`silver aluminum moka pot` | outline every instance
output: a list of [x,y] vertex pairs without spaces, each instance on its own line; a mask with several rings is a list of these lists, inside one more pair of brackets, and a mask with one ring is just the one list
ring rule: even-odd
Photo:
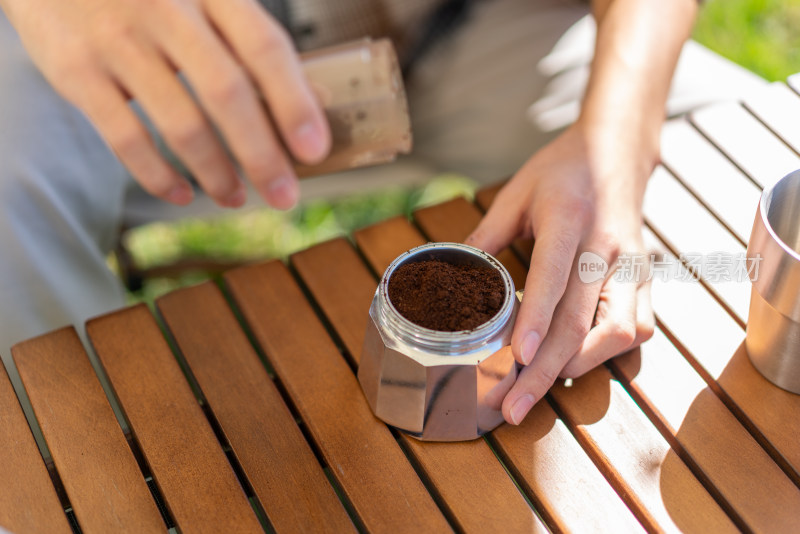
[[[421,440],[450,441],[475,439],[502,423],[501,403],[517,378],[518,368],[510,350],[497,351],[510,343],[519,303],[511,277],[499,261],[479,249],[458,243],[430,243],[411,250],[397,257],[384,273],[371,304],[368,325],[358,375],[364,393],[373,411],[380,419]],[[493,318],[473,330],[453,332],[436,331],[416,325],[401,315],[389,300],[388,283],[395,270],[402,265],[427,260],[439,260],[455,264],[468,264],[492,268],[499,272],[505,285],[505,302]]]

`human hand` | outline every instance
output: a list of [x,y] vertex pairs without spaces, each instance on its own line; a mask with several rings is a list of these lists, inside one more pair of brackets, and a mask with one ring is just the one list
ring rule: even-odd
[[[486,216],[465,242],[495,255],[517,237],[535,237],[535,243],[522,301],[511,343],[515,359],[525,367],[503,401],[502,410],[507,422],[518,425],[534,404],[542,398],[558,377],[576,378],[610,358],[637,346],[652,335],[654,327],[649,285],[613,279],[611,271],[620,253],[639,254],[644,252],[641,208],[646,180],[652,170],[654,162],[641,163],[635,154],[627,154],[612,135],[592,138],[580,123],[575,124],[530,159],[499,193]],[[581,282],[578,269],[579,255],[587,251],[600,255],[611,268],[604,278],[591,283]]]
[[[305,78],[288,35],[254,0],[69,0],[0,0],[0,4],[17,30],[34,61],[57,91],[84,112],[145,191],[178,205],[192,200],[192,187],[160,155],[143,124],[129,106],[128,99],[136,99],[170,147],[196,178],[203,189],[221,206],[238,206],[245,202],[245,188],[213,127],[218,129],[244,173],[270,206],[285,209],[297,203],[298,183],[284,145],[297,160],[311,165],[324,159],[330,147],[330,132],[322,111]],[[182,72],[196,96],[197,103],[175,73]],[[258,98],[262,94],[269,112]]]

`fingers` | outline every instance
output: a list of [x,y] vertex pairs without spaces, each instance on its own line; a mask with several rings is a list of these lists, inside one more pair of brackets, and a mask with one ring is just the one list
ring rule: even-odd
[[636,325],[636,335],[634,340],[629,348],[635,348],[652,337],[655,329],[655,322],[654,311],[652,307],[651,282],[648,281],[638,289],[637,294]]
[[147,192],[153,195],[173,203],[183,205],[188,204],[193,198],[192,187],[161,156],[147,131],[129,105],[120,88],[103,74],[86,72],[84,76],[83,102],[76,102],[87,114],[102,136],[126,167]]
[[527,365],[532,361],[542,341],[548,334],[553,313],[565,292],[581,235],[582,229],[560,219],[556,219],[548,225],[536,236],[537,240],[533,250],[530,267],[526,279],[525,289],[511,343],[515,358],[520,364]]
[[264,95],[276,124],[292,153],[301,161],[308,164],[318,163],[328,154],[331,141],[329,129],[320,104],[310,88],[290,40],[278,23],[271,18],[264,15],[263,8],[251,0],[236,0],[236,9],[231,1],[221,2],[210,0],[205,3],[208,14],[256,82]]
[[[572,292],[568,289],[563,305],[559,306],[551,331],[533,362],[521,371],[519,378],[506,397],[503,404],[503,413],[506,420],[513,424],[519,424],[536,401],[540,400],[553,384],[558,376],[573,378],[580,376],[612,357],[636,347],[652,336],[654,327],[649,284],[637,288],[637,284],[609,278],[604,287],[597,314],[598,324],[584,337],[583,331],[591,321],[587,306],[592,300],[592,294],[590,290]],[[575,305],[584,312],[572,317],[566,310]],[[575,346],[580,347],[573,357],[568,356]],[[563,365],[565,357],[569,363]]]
[[606,281],[600,297],[597,314],[597,325],[589,331],[581,347],[563,368],[559,376],[567,378],[575,378],[589,371],[606,360],[623,352],[632,346],[637,334],[637,284],[626,281],[618,281],[613,276]]
[[577,378],[607,360],[634,348],[652,337],[655,325],[651,301],[650,282],[639,286],[633,281],[619,280],[612,276],[606,281],[601,295],[596,318],[596,325],[588,334],[580,350],[574,355],[563,369],[560,375],[565,378]]
[[[212,121],[219,129],[244,172],[269,204],[280,209],[288,209],[296,203],[299,192],[296,176],[261,103],[247,75],[203,15],[185,6],[172,8],[182,10],[180,16],[170,13],[173,23],[163,35],[164,51],[172,62],[186,77],[195,91],[200,102]],[[290,49],[276,47],[272,54],[288,54]],[[285,102],[271,102],[275,108],[284,106]]]
[[[542,343],[531,362],[522,372],[503,403],[503,413],[506,421],[518,425],[533,405],[530,401],[539,401],[553,384],[564,366],[579,349],[591,327],[601,288],[600,281],[587,284],[579,280],[576,269],[572,269],[569,284],[553,315],[552,323]],[[528,296],[527,288],[522,304]]]
[[206,192],[222,206],[237,207],[245,202],[245,188],[236,175],[235,170],[229,158],[202,112],[161,55],[154,49],[142,43],[127,40],[113,45],[115,60],[107,66],[132,96],[136,98],[168,145],[187,167]]

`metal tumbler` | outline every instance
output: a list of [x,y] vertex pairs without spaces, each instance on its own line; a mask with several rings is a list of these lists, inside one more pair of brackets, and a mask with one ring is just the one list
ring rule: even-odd
[[784,177],[773,186],[764,190],[760,200],[748,248],[747,259],[757,265],[757,269],[750,269],[752,285],[749,315],[745,345],[753,365],[769,380],[781,388],[800,394],[800,169]]
[[[357,377],[373,412],[384,421],[421,440],[450,441],[474,439],[493,429],[503,421],[501,410],[502,401],[517,378],[517,365],[510,350],[498,351],[509,344],[519,304],[510,275],[497,259],[476,248],[456,243],[429,243],[402,254],[387,268],[376,291],[369,313],[369,321]],[[403,264],[427,260],[441,260],[449,263],[475,265],[498,270],[504,284],[505,298],[500,310],[491,320],[472,330],[451,332],[438,331],[416,325],[401,315],[388,298],[388,285],[394,271]]]

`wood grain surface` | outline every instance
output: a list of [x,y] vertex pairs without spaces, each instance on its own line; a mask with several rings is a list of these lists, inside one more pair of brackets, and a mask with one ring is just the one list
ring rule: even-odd
[[781,82],[776,82],[767,86],[757,94],[748,95],[744,101],[744,106],[775,134],[779,137],[797,153],[800,154],[800,124],[797,119],[800,115],[800,95],[791,90],[787,85]]
[[[671,529],[704,524],[716,528],[734,526],[690,471],[670,448],[669,443],[648,420],[617,382],[601,367],[591,374],[603,373],[607,385],[603,385],[603,380],[594,379],[581,396],[576,396],[573,388],[553,388],[554,398],[559,408],[576,427],[575,432],[590,455],[625,499],[637,512],[639,518],[649,529]],[[697,498],[709,503],[708,514],[702,517],[693,517],[683,507],[685,503],[676,496],[693,493]],[[498,191],[496,185],[478,194],[484,205],[490,205]],[[642,470],[642,466],[654,462],[660,460],[659,469],[669,467],[669,471],[657,472]],[[658,484],[663,480],[670,480],[670,488]],[[586,404],[595,406],[596,412],[587,411]],[[671,501],[662,493],[668,488]],[[620,431],[628,425],[630,434]],[[656,418],[651,422],[658,426],[660,421]],[[590,420],[591,425],[583,424],[584,419]],[[589,379],[582,377],[576,384]]]
[[572,427],[582,444],[629,505],[638,512],[639,519],[651,530],[706,532],[734,532],[738,529],[647,418],[605,367],[601,365],[575,381],[569,388],[558,382],[551,392],[568,424]]
[[75,330],[69,327],[18,344],[11,351],[45,439],[82,531],[87,533],[124,532],[151,532],[166,531],[166,526],[148,489],[144,478]]
[[[674,339],[684,347],[691,363],[712,386],[719,388],[724,400],[763,443],[774,458],[796,483],[800,483],[800,442],[796,439],[800,432],[800,420],[796,417],[800,410],[800,396],[787,392],[770,383],[758,373],[749,361],[743,346],[745,332],[698,283],[669,284],[657,279],[652,286],[653,303],[657,316]],[[704,325],[705,330],[697,329],[698,324]],[[712,337],[707,332],[715,332]]]
[[671,175],[662,167],[658,167],[651,177],[644,200],[644,213],[646,222],[664,241],[671,249],[689,265],[696,269],[699,276],[729,308],[743,325],[749,309],[750,291],[750,280],[745,276],[737,276],[734,269],[739,259],[743,260],[746,248]]
[[87,332],[125,414],[134,436],[173,517],[182,532],[262,532],[262,528],[213,431],[157,324],[145,305],[138,305],[88,321]]
[[[795,436],[800,435],[797,415],[800,411],[800,397],[787,392],[771,384],[754,369],[743,348],[743,329],[699,283],[667,283],[657,276],[652,285],[653,304],[658,319],[668,330],[670,335],[682,346],[691,365],[712,388],[741,423],[749,431],[796,485],[800,482],[799,472],[800,448]],[[694,396],[671,391],[682,382],[675,381],[669,391],[670,400],[661,402],[661,409],[671,408],[677,413],[686,413]],[[694,185],[707,178],[696,173],[705,167],[683,166],[683,179]],[[497,186],[480,191],[477,196],[486,204],[490,204],[497,192]],[[649,229],[644,228],[646,242],[661,242]],[[642,390],[642,395],[658,396],[658,389]],[[692,278],[680,266],[679,277]],[[650,416],[659,425],[659,417]],[[663,198],[665,204],[670,204],[667,197]],[[718,161],[715,166],[725,168]],[[778,485],[783,480],[777,476]],[[648,402],[643,398],[645,409]]]
[[330,338],[285,265],[275,262],[245,267],[226,273],[225,282],[251,330],[306,425],[317,447],[366,529],[378,532],[438,532],[451,530],[449,525],[387,427],[374,417],[353,372]]
[[759,187],[740,170],[685,119],[678,119],[667,122],[662,130],[661,143],[661,157],[664,164],[710,212],[729,227],[743,246],[749,239],[761,191]]
[[49,533],[60,534],[68,534],[72,532],[66,516],[12,386],[4,366],[0,365],[0,448],[3,452],[0,458],[0,526],[14,533],[23,534]]
[[216,285],[207,282],[200,285],[175,291],[157,301],[158,308],[192,374],[271,524],[278,532],[346,532],[354,527],[277,389]]
[[[458,526],[467,532],[477,532],[489,525],[500,531],[513,532],[533,532],[545,530],[485,441],[481,439],[457,443],[440,443],[422,442],[401,433],[400,438],[419,463]],[[359,361],[369,308],[376,285],[376,280],[365,266],[351,245],[345,239],[336,239],[293,255],[291,261],[303,281],[333,327],[341,336],[349,353]],[[378,241],[396,243],[409,243],[409,234],[403,231],[401,226],[389,224],[383,227],[387,232],[372,235]],[[333,271],[328,267],[333,264],[337,265]]]
[[[663,422],[666,436],[674,436],[674,441],[685,453],[683,458],[693,462],[701,476],[707,480],[742,523],[755,532],[794,531],[800,528],[800,491],[687,362],[661,331],[657,330],[653,338],[639,349],[611,361],[611,366],[651,418]],[[749,483],[758,479],[759,484]]]
[[[641,526],[583,451],[561,421],[557,419],[549,404],[545,402],[530,414],[523,425],[516,427],[505,425],[493,432],[490,439],[499,453],[509,460],[508,465],[552,529],[564,531],[589,531],[613,529],[622,532],[635,532],[641,530]],[[407,222],[403,225],[393,222],[371,227],[368,232],[357,232],[357,241],[365,257],[372,258],[374,270],[380,272],[403,250],[387,248],[385,242],[420,244],[425,239]],[[595,505],[589,508],[582,506],[588,494],[594,499]],[[456,204],[472,209],[469,204]]]
[[788,173],[800,167],[800,157],[738,103],[731,102],[712,105],[693,112],[690,117],[691,122],[723,153],[761,187],[771,186]]

